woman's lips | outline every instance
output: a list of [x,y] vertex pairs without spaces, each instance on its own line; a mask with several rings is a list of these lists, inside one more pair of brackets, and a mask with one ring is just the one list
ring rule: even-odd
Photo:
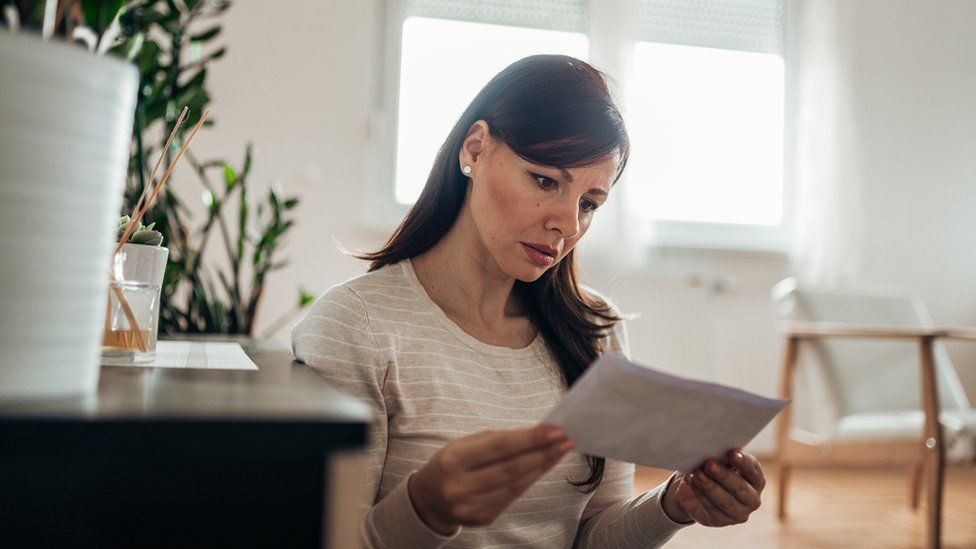
[[521,243],[528,257],[535,263],[540,266],[547,267],[552,265],[555,259],[554,257],[535,248],[524,243]]

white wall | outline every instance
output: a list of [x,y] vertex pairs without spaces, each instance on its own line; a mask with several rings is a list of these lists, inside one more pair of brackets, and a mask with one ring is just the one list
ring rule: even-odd
[[[361,220],[370,150],[368,134],[379,0],[291,0],[287,2],[237,2],[225,18],[226,58],[214,64],[210,78],[217,127],[200,136],[194,150],[237,158],[248,139],[256,144],[254,182],[278,180],[304,200],[286,251],[292,266],[272,276],[259,326],[264,326],[291,306],[299,283],[317,293],[364,270],[366,264],[341,256],[332,243],[333,236],[349,247],[379,245],[383,235],[367,234]],[[976,3],[965,0],[862,0],[850,3],[858,21],[852,54],[857,68],[857,106],[866,136],[866,281],[909,284],[922,291],[937,322],[976,325],[976,217],[972,213],[976,195]],[[629,324],[635,359],[693,375],[703,375],[773,396],[777,388],[780,346],[769,305],[768,288],[789,272],[784,256],[661,250],[650,273],[613,275],[591,265],[590,283],[612,295],[625,311],[644,314]],[[951,348],[971,397],[976,397],[976,348]],[[731,280],[732,291],[707,296],[684,282],[690,273]],[[691,326],[691,309],[707,307],[709,326]],[[682,292],[689,296],[688,306],[673,298],[666,309],[659,297]],[[772,440],[767,430],[751,449],[768,452]],[[669,344],[656,343],[648,334],[665,331]]]
[[[864,150],[865,254],[863,265],[865,281],[913,286],[921,292],[936,323],[976,326],[976,125],[976,2],[965,0],[862,0],[849,3],[857,30],[852,35],[856,106]],[[976,401],[976,344],[953,344],[949,349],[971,401]]]

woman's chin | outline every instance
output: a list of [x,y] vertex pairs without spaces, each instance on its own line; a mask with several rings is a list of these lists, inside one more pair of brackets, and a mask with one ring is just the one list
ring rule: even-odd
[[541,266],[530,262],[521,264],[516,271],[512,273],[512,277],[522,282],[529,283],[536,281],[548,270],[556,265],[556,262],[549,266]]

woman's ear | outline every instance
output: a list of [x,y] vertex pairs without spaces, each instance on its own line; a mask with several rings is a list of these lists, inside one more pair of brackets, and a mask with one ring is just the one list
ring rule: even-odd
[[472,170],[472,174],[466,174],[470,177],[477,168],[478,161],[489,146],[491,138],[488,124],[483,120],[478,120],[471,125],[463,142],[459,155],[459,159],[461,167],[467,166],[471,166]]

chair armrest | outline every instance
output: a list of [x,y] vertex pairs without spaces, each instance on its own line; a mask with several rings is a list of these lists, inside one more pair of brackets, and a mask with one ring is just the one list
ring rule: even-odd
[[[842,337],[853,338],[880,339],[912,339],[946,337],[952,332],[944,328],[926,328],[887,326],[856,325],[832,323],[796,321],[790,321],[779,324],[779,332],[789,337],[804,339],[816,339]],[[963,331],[963,329],[957,329],[960,334],[972,336],[976,340],[976,330]]]
[[948,327],[944,329],[946,333],[943,337],[951,339],[972,340],[976,340],[976,328],[970,327]]

